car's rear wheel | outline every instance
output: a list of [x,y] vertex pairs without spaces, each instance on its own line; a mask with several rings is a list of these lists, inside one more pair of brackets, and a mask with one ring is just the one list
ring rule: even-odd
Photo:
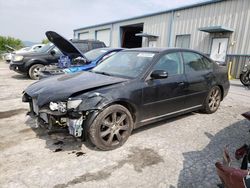
[[102,111],[95,119],[88,129],[88,137],[91,142],[98,148],[102,150],[111,150],[117,148],[121,146],[126,142],[132,131],[133,127],[133,120],[131,115],[128,109],[120,105],[111,105]]
[[208,94],[204,103],[204,112],[210,114],[216,112],[220,105],[221,99],[222,99],[221,92],[221,91],[220,87],[216,86],[212,87],[212,88]]
[[29,77],[34,80],[38,80],[39,79],[39,75],[42,67],[43,69],[44,65],[40,64],[35,64],[33,65],[29,68]]

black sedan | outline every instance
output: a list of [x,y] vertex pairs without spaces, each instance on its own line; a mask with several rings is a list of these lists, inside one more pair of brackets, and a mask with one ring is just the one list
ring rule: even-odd
[[207,113],[214,113],[219,107],[220,103],[228,93],[229,87],[229,83],[226,69],[218,65],[201,53],[192,50],[182,49],[162,49],[140,48],[121,51],[107,59],[90,71],[76,73],[68,75],[57,76],[42,80],[31,85],[25,90],[23,97],[23,102],[30,102],[30,116],[36,118],[39,125],[48,129],[56,129],[58,128],[67,129],[73,136],[86,138],[99,148],[103,150],[109,150],[114,149],[124,144],[130,135],[133,129],[137,128],[143,125],[196,110],[202,110]]

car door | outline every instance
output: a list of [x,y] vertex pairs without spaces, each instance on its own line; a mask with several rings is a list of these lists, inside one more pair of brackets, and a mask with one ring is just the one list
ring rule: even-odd
[[186,51],[188,52],[182,52],[183,61],[184,63],[185,73],[187,80],[188,84],[187,91],[187,95],[186,108],[194,107],[202,105],[208,93],[208,91],[214,79],[213,68],[213,63],[208,59],[204,56],[194,52],[190,52]]
[[155,70],[163,70],[168,73],[168,77],[163,79],[157,79],[147,78],[145,82],[145,85],[143,89],[143,116],[145,121],[152,119],[157,118],[157,116],[163,116],[177,111],[182,109],[185,103],[185,98],[186,80],[185,76],[183,72],[183,63],[181,59],[181,56],[179,52],[170,52],[172,53],[167,53],[161,56],[152,69],[151,73]]

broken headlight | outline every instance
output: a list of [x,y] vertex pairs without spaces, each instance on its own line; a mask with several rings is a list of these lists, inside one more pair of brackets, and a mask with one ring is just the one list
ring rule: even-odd
[[50,102],[49,106],[50,110],[55,111],[57,110],[63,113],[66,112],[67,109],[66,102]]
[[72,100],[70,97],[67,103],[67,109],[74,109],[78,107],[82,101],[81,99]]

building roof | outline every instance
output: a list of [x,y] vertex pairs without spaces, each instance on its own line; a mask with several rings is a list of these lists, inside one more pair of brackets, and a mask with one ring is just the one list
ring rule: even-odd
[[167,10],[154,13],[148,14],[143,15],[134,17],[131,18],[118,20],[104,23],[100,24],[93,25],[80,28],[75,29],[73,30],[74,32],[76,31],[98,27],[102,26],[116,23],[121,22],[127,21],[135,19],[139,19],[141,18],[153,16],[165,13],[173,12],[185,9],[187,9],[202,6],[210,4],[217,3],[223,1],[227,1],[225,0],[211,0],[203,2],[202,2],[190,5],[183,6],[172,9],[169,9]]

